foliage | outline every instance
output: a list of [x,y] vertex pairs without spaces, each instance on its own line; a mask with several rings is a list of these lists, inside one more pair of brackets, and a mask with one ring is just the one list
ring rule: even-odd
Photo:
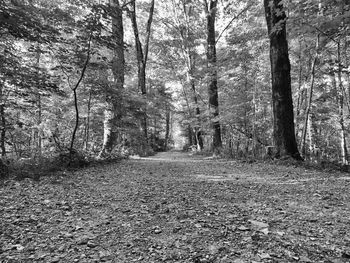
[[[265,147],[272,145],[272,117],[267,32],[261,1],[219,1],[216,14],[216,38],[219,103],[219,117],[211,119],[208,104],[208,81],[210,77],[207,67],[206,46],[206,19],[203,1],[191,0],[157,1],[155,8],[149,46],[146,80],[147,96],[142,96],[138,91],[137,58],[134,49],[134,33],[126,12],[131,9],[129,1],[119,1],[123,11],[125,30],[124,38],[125,68],[124,90],[116,90],[113,73],[113,56],[117,41],[112,29],[112,19],[115,14],[114,6],[102,1],[46,1],[38,0],[28,1],[4,0],[0,4],[0,151],[10,159],[28,158],[35,159],[67,152],[75,125],[78,124],[73,148],[95,157],[101,149],[103,140],[103,118],[106,105],[106,90],[118,101],[116,127],[117,140],[112,158],[124,151],[124,141],[128,142],[128,153],[146,155],[176,147],[180,149],[186,144],[190,146],[197,143],[196,134],[200,133],[203,138],[205,152],[211,149],[211,121],[218,121],[221,125],[223,147],[222,154],[237,158],[264,158],[266,153]],[[287,9],[288,34],[297,139],[301,143],[305,126],[305,119],[311,79],[314,74],[314,91],[311,99],[310,118],[305,144],[306,152],[304,157],[312,162],[327,160],[344,163],[346,156],[349,121],[349,30],[347,26],[350,18],[348,1],[321,1],[309,1],[283,2]],[[136,1],[139,32],[145,32],[151,1]],[[78,123],[73,117],[74,99],[72,90],[78,81],[86,61],[89,39],[91,39],[91,56],[86,66],[86,71],[77,90]],[[140,109],[146,109],[148,143],[142,138],[142,120],[145,116]],[[311,64],[316,54],[320,54],[313,74]],[[320,45],[316,51],[316,36],[320,34]],[[140,33],[141,43],[145,42],[144,35]]]

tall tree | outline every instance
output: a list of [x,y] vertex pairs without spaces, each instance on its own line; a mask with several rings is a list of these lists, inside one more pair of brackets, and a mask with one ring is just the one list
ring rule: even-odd
[[273,126],[274,130],[273,134],[275,147],[276,153],[275,151],[276,159],[285,156],[290,156],[299,160],[301,159],[297,146],[295,134],[294,121],[293,105],[291,87],[290,63],[288,51],[288,44],[286,32],[286,21],[287,19],[282,0],[264,0],[265,14],[270,42],[270,60],[271,66],[272,88],[273,122]]
[[106,89],[105,99],[106,101],[106,106],[104,114],[104,127],[103,144],[102,149],[99,156],[102,156],[111,152],[117,138],[116,123],[118,119],[118,113],[117,115],[118,105],[118,99],[116,95],[118,91],[122,90],[124,86],[125,63],[124,52],[124,37],[123,18],[122,9],[120,5],[119,0],[112,0],[111,3],[112,29],[113,38],[116,44],[114,50],[112,62],[112,69],[114,77],[114,89]]
[[[197,68],[196,63],[198,59],[198,55],[196,49],[196,40],[195,29],[196,25],[195,20],[197,19],[194,15],[194,5],[193,1],[180,0],[177,5],[176,1],[172,1],[173,6],[174,10],[174,15],[175,21],[181,41],[181,51],[182,51],[186,66],[186,84],[190,86],[192,103],[187,103],[188,107],[192,104],[194,108],[189,107],[189,113],[190,118],[194,120],[190,125],[189,132],[189,136],[194,136],[189,141],[193,139],[196,146],[199,151],[203,150],[204,146],[200,105],[199,104],[199,97],[198,90],[196,86],[196,74]],[[182,14],[179,14],[178,9],[181,10],[182,8]]]
[[[146,96],[147,92],[146,85],[146,68],[148,56],[150,36],[151,34],[151,27],[153,18],[154,8],[154,0],[151,1],[151,6],[149,11],[149,15],[146,27],[145,42],[143,47],[140,38],[137,20],[136,9],[136,2],[135,0],[131,2],[131,9],[128,10],[128,13],[131,20],[134,33],[136,53],[138,70],[138,85],[140,92],[141,90],[142,95]],[[142,123],[142,127],[146,143],[148,139],[147,116],[147,111],[145,106],[143,112]]]
[[207,17],[207,63],[209,76],[208,85],[209,108],[210,114],[210,119],[212,128],[213,136],[213,151],[215,152],[219,151],[222,146],[221,134],[221,130],[220,123],[218,119],[219,115],[218,86],[217,88],[217,70],[216,45],[215,28],[215,24],[217,5],[217,0],[210,0],[208,5],[207,0],[203,0],[205,8],[205,12]]
[[[309,89],[307,103],[305,113],[305,119],[304,124],[301,141],[300,146],[301,144],[301,152],[305,159],[306,156],[306,136],[308,128],[312,126],[311,121],[310,115],[312,107],[313,95],[314,90],[315,76],[316,64],[318,63],[319,51],[319,46],[320,34],[317,34],[315,53],[311,66],[311,76]],[[310,138],[310,149],[312,146],[312,141]],[[310,132],[309,137],[312,138],[312,134]],[[311,131],[311,129],[308,130]]]

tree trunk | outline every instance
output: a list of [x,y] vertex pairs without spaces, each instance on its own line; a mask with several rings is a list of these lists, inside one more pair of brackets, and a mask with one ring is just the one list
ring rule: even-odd
[[302,45],[301,38],[298,39],[299,43],[299,47],[298,62],[299,66],[298,71],[298,93],[296,111],[296,121],[297,119],[296,126],[296,133],[298,138],[302,138],[302,134],[300,134],[300,125],[299,121],[298,121],[301,114],[301,108],[303,104],[304,100],[304,90],[302,89],[303,81],[303,62],[302,49]]
[[188,137],[188,142],[189,146],[192,146],[194,143],[193,138],[194,138],[193,134],[193,130],[191,126],[192,125],[188,125],[187,127]]
[[216,14],[217,4],[217,0],[210,0],[209,4],[208,6],[207,0],[204,0],[205,7],[205,11],[207,16],[207,59],[209,78],[208,92],[209,102],[209,106],[210,118],[213,136],[213,145],[212,145],[214,153],[219,152],[222,146],[221,134],[221,130],[220,123],[218,119],[219,115],[218,86],[217,88],[217,65],[216,48],[215,25]]
[[316,146],[316,138],[318,137],[317,134],[318,133],[316,125],[315,120],[316,119],[314,114],[310,114],[309,116],[308,129],[309,150],[309,155],[310,161],[315,161],[317,157],[318,152],[318,148]]
[[[252,150],[253,158],[257,158],[258,154],[258,150],[257,139],[257,132],[256,128],[257,118],[257,98],[256,100],[257,92],[257,85],[255,80],[254,83],[254,87],[252,103],[253,116],[252,125]],[[255,74],[255,79],[257,78],[257,74]]]
[[93,33],[91,30],[88,42],[86,59],[81,72],[78,80],[74,87],[72,88],[74,101],[75,115],[75,125],[72,134],[70,146],[69,151],[69,166],[72,159],[74,152],[74,145],[75,139],[79,126],[79,119],[80,121],[78,102],[77,94],[77,90],[85,75],[86,70],[89,62],[90,61],[91,49],[91,45]]
[[338,67],[337,69],[338,87],[337,93],[338,97],[338,107],[339,113],[338,111],[339,116],[338,116],[340,128],[341,154],[341,160],[343,165],[347,165],[348,163],[348,152],[347,147],[346,136],[344,118],[344,90],[342,78],[342,74],[341,53],[341,49],[340,42],[338,42],[337,45],[337,57]]
[[[112,21],[112,29],[113,37],[117,43],[116,47],[114,51],[114,56],[112,62],[112,69],[114,77],[114,86],[117,91],[123,90],[124,84],[125,61],[124,54],[124,34],[123,23],[122,10],[119,4],[119,0],[112,0],[111,4],[113,8]],[[110,154],[115,144],[117,136],[117,132],[116,128],[118,117],[118,100],[121,99],[116,97],[115,92],[106,89],[106,106],[104,114],[104,130],[103,145],[101,150],[99,154],[100,157]]]
[[6,156],[6,149],[5,145],[6,139],[6,125],[5,108],[5,103],[3,98],[2,97],[2,86],[0,92],[1,99],[0,97],[0,102],[1,100],[0,109],[1,126],[0,139],[0,143],[1,155],[2,157]]
[[[151,27],[153,18],[154,8],[154,0],[151,1],[151,6],[147,23],[146,28],[146,37],[144,46],[143,48],[140,40],[138,26],[136,16],[136,2],[135,0],[131,2],[131,10],[128,10],[129,17],[130,17],[133,29],[135,41],[136,55],[137,59],[138,71],[138,87],[142,95],[146,98],[147,93],[146,84],[146,66],[148,57],[149,43],[151,32]],[[146,104],[143,109],[141,123],[142,128],[145,141],[147,144],[148,138],[147,112]]]
[[[305,145],[306,141],[306,137],[307,131],[309,126],[308,123],[310,119],[310,113],[312,106],[312,101],[313,93],[315,78],[315,71],[316,65],[318,61],[319,51],[319,43],[320,35],[318,34],[317,36],[315,50],[316,53],[312,62],[311,69],[311,78],[309,90],[308,95],[307,105],[305,113],[305,120],[303,129],[301,142],[300,146],[301,148],[301,152],[304,157],[306,156],[306,149]],[[309,138],[313,138],[311,134],[309,134]],[[309,128],[309,132],[313,131]]]
[[42,153],[42,133],[40,128],[39,128],[42,122],[42,107],[41,103],[40,84],[41,86],[40,79],[40,63],[41,53],[40,44],[38,41],[36,49],[36,63],[37,73],[36,71],[37,77],[37,86],[35,92],[35,99],[37,106],[37,112],[38,112],[36,124],[37,128],[34,131],[33,137],[34,151],[34,156],[38,155],[38,157],[41,157]]
[[166,123],[165,140],[165,150],[168,150],[168,146],[170,134],[170,126],[171,116],[170,107],[167,101],[166,106]]
[[198,103],[198,99],[195,84],[193,76],[192,78],[192,74],[191,71],[188,75],[189,80],[193,94],[193,101],[195,106],[195,110],[196,122],[194,126],[194,130],[195,140],[197,146],[197,150],[202,151],[204,147],[201,128],[200,111]]
[[[194,110],[195,122],[190,124],[193,128],[193,143],[197,146],[197,150],[202,151],[204,147],[202,127],[198,97],[196,89],[195,78],[195,71],[196,67],[195,64],[196,56],[196,52],[194,48],[194,42],[195,40],[194,35],[191,31],[191,7],[187,7],[188,1],[182,1],[182,7],[184,18],[184,22],[180,19],[175,7],[174,11],[175,11],[174,15],[177,19],[177,25],[179,29],[179,36],[182,41],[182,50],[186,63],[187,70],[186,75],[187,79],[186,79],[192,93],[192,101],[194,106]],[[190,117],[192,118],[193,109],[191,107],[190,112]],[[185,28],[184,26],[183,22],[185,23]]]
[[92,91],[90,88],[89,95],[87,106],[87,116],[85,125],[84,144],[84,150],[87,151],[88,151],[89,145],[90,126],[90,121],[91,109]]
[[282,2],[279,0],[264,0],[264,5],[270,43],[270,55],[272,82],[272,96],[273,114],[274,142],[276,153],[276,158],[288,156],[299,160],[303,159],[300,156],[297,146],[295,135],[293,105],[291,87],[290,64],[288,50],[288,45],[286,33],[286,16]]

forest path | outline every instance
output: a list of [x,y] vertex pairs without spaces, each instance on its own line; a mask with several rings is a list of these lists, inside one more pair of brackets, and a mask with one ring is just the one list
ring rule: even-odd
[[0,188],[0,239],[0,262],[231,262],[238,263],[251,262],[350,262],[350,228],[349,181],[347,176],[339,173],[329,174],[292,167],[286,167],[269,164],[251,164],[235,161],[192,156],[186,153],[171,152],[158,154],[152,157],[132,159],[59,175],[44,177],[39,182],[27,179],[18,182],[10,180],[4,182]]

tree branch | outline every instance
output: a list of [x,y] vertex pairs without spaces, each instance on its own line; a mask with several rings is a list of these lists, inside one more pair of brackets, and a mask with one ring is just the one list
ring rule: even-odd
[[149,43],[151,32],[151,27],[153,18],[154,8],[154,0],[152,0],[150,9],[149,13],[149,17],[147,22],[146,33],[146,37],[144,49],[144,63],[146,64],[148,56]]
[[215,43],[219,43],[218,42],[224,33],[229,27],[233,22],[233,21],[237,19],[253,5],[253,2],[252,2],[249,4],[242,10],[230,20],[230,21],[222,31],[219,35]]

